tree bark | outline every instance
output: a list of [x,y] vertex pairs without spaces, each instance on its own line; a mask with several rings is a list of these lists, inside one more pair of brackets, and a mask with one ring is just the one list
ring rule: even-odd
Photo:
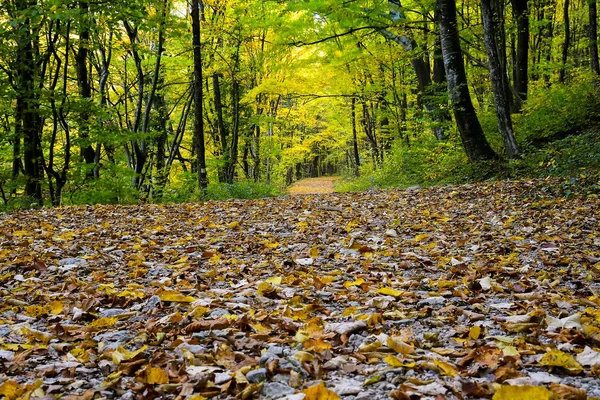
[[461,51],[456,16],[456,6],[454,0],[437,0],[439,20],[440,41],[446,74],[450,99],[456,122],[466,154],[470,161],[492,160],[498,157],[487,141],[473,106],[468,87],[468,83]]
[[592,71],[595,76],[594,82],[597,87],[598,85],[598,79],[600,76],[600,67],[598,51],[598,43],[597,37],[598,33],[597,28],[597,0],[588,0],[589,2],[588,11],[589,17],[588,34],[590,42],[590,51],[591,67]]
[[[87,1],[79,1],[80,20],[79,39],[78,50],[75,59],[78,86],[80,95],[83,101],[91,105],[91,85],[89,77],[88,64],[88,57],[90,41],[89,22],[89,5]],[[79,137],[84,141],[80,147],[80,155],[88,166],[89,170],[87,172],[88,176],[93,177],[94,173],[95,151],[91,143],[89,143],[90,135],[90,111],[88,105],[83,105],[80,115]]]
[[352,137],[352,152],[354,160],[353,167],[354,165],[354,175],[359,178],[360,174],[360,157],[359,153],[357,136],[356,117],[356,98],[352,97],[351,103]]
[[[15,120],[16,130],[18,126],[23,136],[23,153],[24,175],[26,180],[25,187],[25,194],[33,198],[38,204],[42,204],[43,200],[41,187],[42,171],[40,165],[40,139],[38,128],[39,93],[36,89],[35,75],[37,70],[33,44],[34,36],[31,27],[31,21],[30,17],[25,17],[23,22],[18,28],[16,64],[15,66],[17,79],[17,105],[20,109],[15,110],[15,115],[21,118],[20,122]],[[35,1],[19,0],[16,4],[17,12],[26,14],[30,8],[37,6]]]
[[192,31],[193,56],[194,62],[194,69],[193,92],[195,108],[194,109],[194,142],[197,160],[196,159],[198,179],[198,185],[201,191],[206,194],[208,183],[205,156],[205,146],[202,98],[203,100],[203,92],[202,83],[203,79],[201,51],[200,22],[200,0],[192,0],[191,5]]
[[570,21],[569,12],[570,0],[564,0],[564,33],[565,37],[562,49],[561,60],[562,65],[559,74],[559,82],[564,83],[566,78],[566,65],[568,57],[569,50],[570,44]]
[[489,60],[490,79],[492,84],[498,125],[498,128],[503,139],[508,159],[512,160],[520,158],[519,151],[514,136],[511,116],[510,111],[510,90],[506,68],[505,55],[500,53],[497,39],[499,36],[499,28],[497,21],[503,17],[503,15],[497,15],[494,11],[493,0],[480,0],[481,5],[484,31],[484,38]]
[[515,79],[514,86],[518,96],[515,110],[520,111],[524,102],[527,100],[528,86],[528,73],[529,39],[529,21],[528,0],[512,0],[514,17],[517,23],[517,44],[515,66]]

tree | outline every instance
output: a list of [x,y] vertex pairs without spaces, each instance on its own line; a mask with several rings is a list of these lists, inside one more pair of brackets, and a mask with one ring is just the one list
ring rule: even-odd
[[588,35],[590,43],[590,62],[592,71],[595,75],[595,79],[594,81],[596,85],[598,80],[600,76],[600,66],[598,52],[598,41],[597,18],[597,0],[588,0],[588,14],[589,18],[588,25]]
[[527,100],[528,84],[529,39],[530,35],[529,28],[529,17],[528,0],[512,0],[513,15],[517,23],[517,37],[516,56],[514,64],[515,73],[514,86],[517,94],[516,109],[517,111],[521,109],[523,103]]
[[447,78],[449,95],[455,119],[461,138],[464,147],[469,160],[473,161],[490,160],[498,157],[487,141],[471,100],[461,50],[456,17],[456,6],[454,0],[437,0],[438,11],[440,16],[439,21],[440,40],[445,70]]
[[497,39],[499,35],[499,29],[496,21],[504,17],[501,15],[496,15],[494,12],[493,0],[480,0],[483,20],[485,43],[489,60],[490,78],[494,94],[494,99],[498,124],[498,128],[504,141],[506,152],[508,159],[512,160],[520,158],[519,151],[514,137],[510,107],[510,90],[506,68],[506,59],[505,54],[500,53]]
[[194,75],[193,84],[194,108],[194,146],[197,158],[196,165],[197,165],[198,183],[200,190],[204,193],[206,192],[208,183],[206,165],[203,113],[203,87],[202,89],[203,79],[201,49],[200,22],[200,0],[192,0],[191,5],[191,16],[192,22]]

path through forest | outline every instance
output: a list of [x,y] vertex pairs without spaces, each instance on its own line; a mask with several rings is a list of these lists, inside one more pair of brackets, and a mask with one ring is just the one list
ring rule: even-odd
[[[47,208],[0,215],[0,398],[53,398],[60,395],[73,399],[284,399],[288,400],[479,399],[599,399],[600,393],[600,243],[599,197],[587,192],[577,195],[563,180],[541,180],[395,190],[291,196],[245,201]],[[325,187],[312,181],[304,187]]]
[[334,183],[342,178],[338,176],[325,176],[327,177],[309,178],[298,181],[293,185],[289,189],[290,195],[309,194],[320,194],[331,193],[335,192]]

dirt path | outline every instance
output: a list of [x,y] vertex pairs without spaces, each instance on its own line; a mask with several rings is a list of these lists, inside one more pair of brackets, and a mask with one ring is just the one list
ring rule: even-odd
[[326,176],[328,177],[311,178],[300,180],[290,187],[289,191],[290,195],[308,194],[312,194],[331,193],[335,192],[334,182],[342,178],[338,176]]

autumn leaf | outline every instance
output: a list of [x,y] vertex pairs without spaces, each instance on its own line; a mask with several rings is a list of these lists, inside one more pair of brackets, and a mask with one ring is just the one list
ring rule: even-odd
[[157,294],[163,302],[164,301],[182,303],[191,303],[197,300],[193,297],[184,295],[181,293],[176,291],[166,290],[161,290],[157,292]]
[[143,371],[136,380],[144,383],[151,384],[165,384],[169,383],[169,379],[167,373],[163,369],[154,367],[148,366]]
[[492,399],[493,400],[551,400],[553,394],[548,389],[538,386],[513,386],[503,385],[497,390]]
[[340,400],[339,396],[334,392],[326,388],[322,381],[319,384],[311,386],[307,388],[302,391],[305,395],[305,400]]
[[545,353],[539,363],[540,365],[554,367],[561,367],[571,372],[578,373],[582,371],[583,367],[570,355],[559,350],[550,350]]

